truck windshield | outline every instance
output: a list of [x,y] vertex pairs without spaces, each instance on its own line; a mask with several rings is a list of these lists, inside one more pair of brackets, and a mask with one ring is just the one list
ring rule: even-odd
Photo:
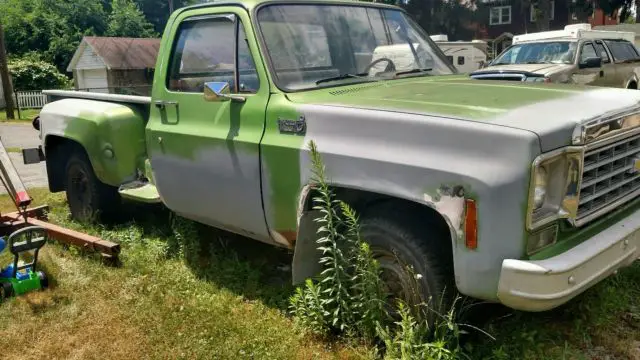
[[402,12],[397,10],[363,6],[331,5],[273,4],[259,9],[257,18],[277,85],[280,89],[293,91],[340,84],[390,79],[405,76],[423,76],[455,73],[455,69],[448,64],[444,55],[422,30]]
[[522,64],[542,64],[546,63],[561,64],[573,64],[577,46],[577,42],[561,41],[548,42],[526,43],[513,45],[491,63],[491,65]]

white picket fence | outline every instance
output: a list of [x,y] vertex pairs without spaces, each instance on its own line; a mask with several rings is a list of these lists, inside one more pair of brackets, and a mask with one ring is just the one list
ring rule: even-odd
[[42,108],[47,102],[47,96],[40,91],[18,91],[15,96],[16,102],[20,109],[35,109]]

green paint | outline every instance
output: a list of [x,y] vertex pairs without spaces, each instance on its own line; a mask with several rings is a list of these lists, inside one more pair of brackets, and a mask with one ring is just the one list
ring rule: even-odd
[[151,184],[147,184],[140,187],[130,189],[122,190],[119,192],[122,197],[127,198],[131,200],[138,201],[146,203],[160,203],[161,201],[159,194],[155,186]]
[[[76,117],[68,120],[64,132],[64,137],[78,142],[86,150],[97,177],[104,183],[115,186],[119,185],[135,175],[135,171],[140,160],[146,156],[146,150],[144,138],[144,117],[135,108],[124,105],[120,105],[110,110],[99,112],[88,109],[84,110]],[[113,157],[109,158],[105,153],[105,149],[112,149]]]
[[512,109],[537,103],[574,95],[587,90],[583,88],[549,84],[529,85],[474,80],[462,75],[446,75],[442,76],[420,77],[381,81],[377,83],[362,83],[295,93],[288,95],[293,102],[304,104],[324,104],[359,107],[375,109],[424,113],[482,121],[489,120]]
[[560,222],[560,228],[558,236],[558,240],[556,244],[541,251],[529,257],[530,260],[540,260],[550,258],[565,252],[591,238],[626,217],[632,214],[640,208],[640,200],[636,200],[605,216],[591,224],[583,228],[577,229],[568,225],[563,221]]
[[268,220],[271,228],[278,231],[284,230],[295,231],[296,227],[298,197],[303,187],[301,183],[300,155],[301,149],[306,146],[304,137],[300,136],[280,133],[278,126],[278,119],[297,119],[300,115],[287,99],[281,95],[273,95],[270,100],[267,115],[265,134],[261,144],[263,162],[270,189],[263,188],[263,191],[269,191],[268,200],[265,205]]

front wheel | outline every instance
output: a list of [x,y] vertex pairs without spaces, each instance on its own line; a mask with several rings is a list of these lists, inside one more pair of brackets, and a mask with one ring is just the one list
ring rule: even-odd
[[121,200],[116,188],[103,183],[96,177],[88,157],[82,152],[76,151],[69,158],[65,167],[66,181],[65,185],[67,201],[69,205],[72,218],[80,222],[89,223],[98,220],[103,220],[111,217],[116,214]]
[[[372,253],[380,265],[382,279],[388,296],[387,305],[393,309],[397,307],[397,299],[410,305],[426,304],[431,309],[441,313],[447,311],[455,289],[453,278],[451,253],[444,248],[451,244],[444,231],[436,226],[416,226],[409,221],[389,211],[381,211],[363,217],[361,224],[361,235],[364,241],[370,245]],[[428,318],[434,319],[431,310]]]

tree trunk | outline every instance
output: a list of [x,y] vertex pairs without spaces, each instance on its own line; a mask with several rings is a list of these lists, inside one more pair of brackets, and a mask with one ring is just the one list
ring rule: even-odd
[[5,102],[6,108],[7,119],[11,120],[15,119],[14,114],[13,92],[13,88],[10,79],[5,47],[4,36],[4,32],[3,25],[0,19],[0,82],[2,83]]
[[635,14],[635,23],[640,23],[640,0],[636,0],[635,3],[636,7]]

